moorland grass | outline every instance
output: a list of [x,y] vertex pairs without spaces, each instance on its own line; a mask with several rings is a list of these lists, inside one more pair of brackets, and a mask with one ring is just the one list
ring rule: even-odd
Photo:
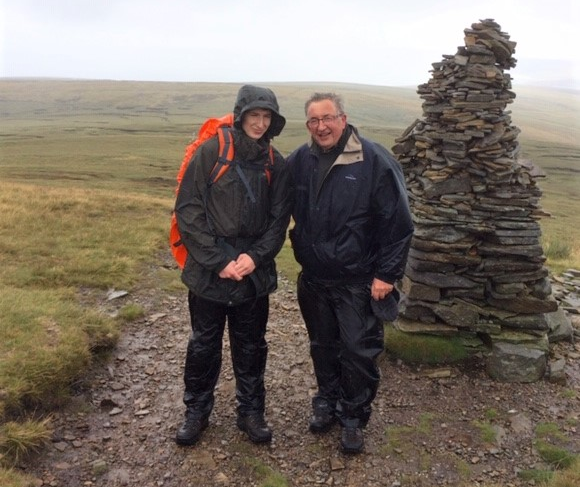
[[3,323],[0,333],[0,387],[4,392],[0,400],[0,411],[13,408],[19,404],[46,404],[47,398],[42,397],[49,392],[66,389],[66,384],[83,371],[90,361],[90,352],[112,346],[119,332],[115,322],[96,311],[80,308],[75,290],[85,287],[103,289],[130,289],[138,280],[141,267],[166,243],[166,228],[169,204],[154,197],[132,194],[119,195],[115,192],[65,188],[39,188],[34,185],[0,183],[0,210],[4,217],[0,222],[0,313]]
[[0,313],[3,325],[0,332],[0,389],[3,393],[0,399],[0,415],[16,415],[25,408],[38,408],[48,411],[53,407],[62,405],[66,398],[69,385],[91,363],[91,349],[114,344],[118,331],[109,320],[94,311],[80,307],[70,292],[46,289],[21,289],[5,286],[0,286]]
[[1,182],[0,187],[0,213],[4,216],[0,222],[0,282],[14,287],[23,288],[51,289],[61,287],[130,287],[137,279],[137,267],[151,257],[152,252],[162,247],[166,240],[167,222],[170,211],[169,201],[148,196],[78,188],[49,188],[28,184],[7,183]]
[[167,224],[170,205],[158,197],[104,190],[60,187],[42,187],[38,185],[0,182],[0,191],[0,268],[0,418],[4,420],[21,416],[25,411],[34,410],[41,420],[22,423],[21,437],[27,438],[24,442],[0,441],[0,464],[8,463],[15,443],[23,450],[30,450],[42,437],[40,428],[32,426],[42,422],[43,415],[67,402],[71,384],[80,379],[92,362],[95,353],[114,347],[124,319],[133,319],[135,311],[123,313],[115,320],[97,311],[80,305],[77,293],[80,288],[100,289],[104,295],[109,288],[130,289],[138,282],[142,266],[153,259],[155,253],[165,246]]

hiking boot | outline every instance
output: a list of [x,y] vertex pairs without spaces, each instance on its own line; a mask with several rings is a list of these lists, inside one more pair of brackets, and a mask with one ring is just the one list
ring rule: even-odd
[[237,425],[240,430],[246,433],[251,441],[255,443],[263,443],[270,442],[272,438],[272,431],[265,421],[264,417],[260,414],[252,414],[247,416],[238,416],[237,421]]
[[364,437],[362,429],[357,427],[348,426],[344,427],[343,426],[340,443],[343,452],[345,453],[356,454],[361,453],[364,447]]
[[175,438],[176,443],[180,445],[186,445],[190,446],[196,444],[200,438],[203,431],[207,428],[209,423],[208,418],[198,416],[186,415],[186,419],[181,426],[178,431]]
[[323,433],[328,432],[337,420],[334,411],[330,411],[326,408],[318,407],[314,407],[313,415],[310,420],[309,427],[310,431],[314,433]]

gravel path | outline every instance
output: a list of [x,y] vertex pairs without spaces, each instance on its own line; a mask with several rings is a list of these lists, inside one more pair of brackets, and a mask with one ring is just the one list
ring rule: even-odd
[[557,423],[570,450],[579,452],[580,374],[580,345],[561,343],[554,352],[568,359],[568,383],[503,384],[490,381],[477,359],[460,366],[433,368],[409,366],[385,357],[381,359],[382,381],[366,433],[366,452],[355,457],[341,454],[338,447],[340,430],[337,426],[323,437],[309,433],[310,397],[316,388],[308,351],[308,340],[292,287],[282,279],[279,291],[272,295],[267,373],[267,418],[275,433],[272,445],[252,445],[235,425],[234,383],[227,342],[214,412],[200,443],[194,447],[178,447],[172,439],[182,418],[182,370],[189,329],[185,292],[168,295],[152,288],[110,302],[102,295],[100,306],[110,309],[133,301],[146,309],[146,317],[126,326],[119,344],[108,361],[97,366],[66,410],[56,413],[54,420],[55,431],[49,448],[22,468],[37,479],[36,487],[125,486],[154,487],[233,486],[246,487],[317,486],[374,487],[420,486],[530,485],[517,477],[518,470],[543,466],[533,446],[535,428],[540,421]]

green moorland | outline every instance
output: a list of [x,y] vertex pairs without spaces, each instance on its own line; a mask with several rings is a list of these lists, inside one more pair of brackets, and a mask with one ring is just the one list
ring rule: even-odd
[[[0,79],[0,338],[0,464],[8,465],[31,448],[40,447],[49,427],[44,419],[47,411],[66,402],[70,384],[78,380],[101,352],[113,346],[130,311],[111,318],[84,304],[91,292],[133,288],[139,282],[141,269],[167,251],[167,234],[177,172],[185,146],[205,118],[230,112],[239,84],[232,84]],[[543,208],[553,216],[542,221],[544,243],[550,269],[556,274],[569,267],[580,268],[580,93],[513,86],[518,97],[511,106],[513,123],[521,129],[522,156],[535,162],[548,176],[539,183],[544,191]],[[277,93],[288,126],[274,144],[285,154],[306,140],[302,103],[312,91],[337,91],[344,95],[349,119],[366,135],[390,147],[407,126],[422,116],[420,99],[413,88],[393,88],[361,85],[300,83],[268,83]],[[288,245],[279,256],[280,269],[292,278],[297,271]],[[155,286],[179,285],[177,271],[161,268]],[[0,470],[0,484],[19,485],[12,470]]]

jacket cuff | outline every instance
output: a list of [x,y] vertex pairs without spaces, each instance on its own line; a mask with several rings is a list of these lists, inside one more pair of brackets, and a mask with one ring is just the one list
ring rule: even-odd
[[253,260],[253,261],[256,268],[259,266],[259,261],[258,257],[255,253],[250,250],[245,253]]
[[382,281],[390,284],[394,286],[395,282],[399,279],[391,275],[385,274],[375,274],[375,276],[374,277]]

